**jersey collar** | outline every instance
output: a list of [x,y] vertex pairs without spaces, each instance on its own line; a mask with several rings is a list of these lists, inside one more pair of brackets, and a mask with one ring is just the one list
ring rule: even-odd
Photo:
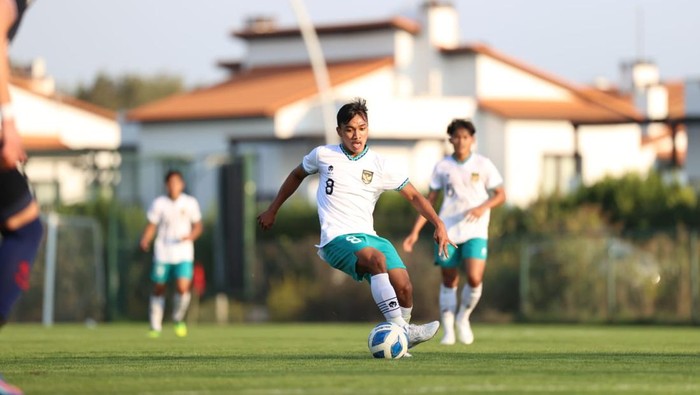
[[341,150],[349,160],[354,161],[356,161],[362,158],[368,151],[368,146],[366,143],[365,147],[361,153],[355,157],[353,157],[351,153],[347,151],[342,143],[340,143],[339,146]]
[[462,164],[464,164],[469,161],[469,160],[473,155],[473,153],[470,153],[463,161],[459,161],[452,153],[451,158],[457,163],[461,165]]

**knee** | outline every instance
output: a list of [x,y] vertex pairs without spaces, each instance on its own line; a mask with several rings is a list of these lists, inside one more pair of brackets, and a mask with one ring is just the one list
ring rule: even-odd
[[412,295],[413,291],[413,287],[411,281],[407,279],[404,281],[400,281],[396,284],[394,285],[395,291],[398,294],[408,295]]
[[467,283],[468,283],[470,287],[475,288],[481,285],[482,284],[482,280],[481,276],[471,275],[470,274],[467,278]]
[[190,288],[189,284],[178,284],[176,291],[178,294],[183,295],[187,294],[189,292]]
[[459,280],[459,275],[455,272],[443,272],[442,281],[443,279],[443,285],[448,288],[454,288],[458,286]]
[[153,295],[157,296],[161,296],[164,295],[165,291],[165,285],[163,284],[156,284],[154,287],[153,291]]
[[361,267],[367,272],[373,274],[385,273],[387,272],[386,263],[386,259],[383,254],[376,250],[375,250],[366,256],[367,257],[360,258],[359,262]]

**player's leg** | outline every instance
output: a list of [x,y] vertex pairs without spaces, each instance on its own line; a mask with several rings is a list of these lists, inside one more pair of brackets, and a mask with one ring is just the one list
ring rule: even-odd
[[460,263],[460,255],[463,244],[461,244],[456,247],[448,245],[448,256],[446,257],[440,254],[438,245],[434,243],[434,261],[435,265],[440,267],[442,280],[440,284],[439,295],[439,303],[443,333],[441,344],[450,345],[455,343],[455,333],[454,328],[457,305],[457,288],[459,280],[459,276],[458,271]]
[[[393,245],[387,240],[383,238],[375,236],[369,236],[370,244],[383,254],[385,258],[387,271],[389,275],[390,281],[397,295],[400,307],[402,317],[407,324],[406,329],[409,348],[433,338],[439,327],[439,322],[435,321],[421,325],[410,324],[410,322],[413,306],[413,288],[408,271],[405,266]],[[406,353],[405,357],[410,357],[410,353]]]
[[[410,307],[412,307],[412,287],[407,289],[405,284],[411,285],[406,271],[404,282],[398,285],[404,287],[399,291],[403,296],[410,295],[410,299],[403,301],[410,304],[403,312],[395,289],[389,277],[389,268],[405,270],[405,266],[398,256],[395,250],[387,240],[364,234],[350,234],[337,237],[318,251],[321,258],[333,267],[346,273],[358,281],[369,280],[371,292],[375,302],[387,321],[396,323],[406,329],[409,340],[409,347],[426,340],[433,336],[439,325],[437,322],[419,326],[408,324],[402,316],[407,312],[410,316]],[[373,244],[386,251],[390,246],[395,256],[388,260],[385,253],[374,247]]]
[[167,282],[170,275],[171,265],[163,262],[154,261],[151,274],[151,279],[154,283],[153,292],[150,297],[149,304],[149,314],[150,330],[149,335],[152,337],[159,337],[162,330],[162,324],[165,305],[165,295]]
[[372,295],[378,307],[387,322],[394,322],[402,326],[406,324],[402,317],[396,293],[392,286],[387,272],[385,256],[369,245],[369,235],[363,234],[348,234],[338,236],[319,250],[319,256],[332,267],[342,271],[357,281],[369,280]]
[[462,256],[465,265],[466,277],[467,277],[461,293],[461,298],[459,310],[456,319],[457,332],[460,342],[467,344],[472,344],[474,339],[469,320],[471,314],[481,298],[483,277],[485,271],[487,254],[487,239],[470,239],[466,244]]
[[[373,298],[378,307],[388,322],[393,322],[401,326],[406,326],[407,324],[402,315],[401,306],[399,299],[399,293],[404,300],[407,304],[407,297],[409,289],[406,289],[407,282],[397,279],[401,276],[393,274],[400,287],[398,293],[392,282],[386,266],[386,257],[376,248],[367,246],[355,252],[356,259],[355,270],[359,277],[369,276],[370,287]],[[412,299],[410,303],[408,307],[412,307]],[[410,281],[408,285],[410,288]]]
[[0,245],[0,326],[4,325],[14,304],[22,293],[28,289],[30,271],[43,235],[43,229],[39,217],[13,230],[3,230]]
[[190,291],[193,274],[193,261],[183,262],[175,266],[175,283],[176,287],[174,296],[173,313],[174,328],[177,336],[182,337],[187,336],[187,328],[184,319],[191,300],[191,295]]
[[[0,171],[0,184],[2,188],[0,195],[0,232],[2,232],[2,241],[0,241],[0,326],[4,325],[10,313],[12,307],[23,291],[28,289],[30,272],[43,235],[43,230],[39,217],[39,208],[32,195],[26,177],[17,169]],[[20,389],[7,383],[0,376],[0,394],[23,394]]]
[[457,287],[459,280],[458,268],[445,268],[441,268],[442,281],[440,285],[439,304],[441,315],[441,320],[443,328],[443,337],[440,344],[451,345],[455,343],[455,334],[454,330],[455,316],[457,309]]

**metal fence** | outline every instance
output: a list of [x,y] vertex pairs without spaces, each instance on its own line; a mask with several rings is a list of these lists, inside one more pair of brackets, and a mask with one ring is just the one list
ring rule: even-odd
[[99,224],[94,218],[75,216],[65,216],[47,212],[41,219],[44,224],[45,236],[32,270],[29,290],[24,294],[15,307],[10,318],[19,321],[40,321],[45,325],[51,325],[55,322],[96,322],[104,319],[106,297],[103,254],[104,248],[102,234]]
[[562,237],[552,240],[533,242],[520,246],[519,283],[519,311],[523,318],[534,320],[613,321],[652,322],[700,322],[700,277],[698,239],[697,233],[677,232],[658,232],[642,237]]

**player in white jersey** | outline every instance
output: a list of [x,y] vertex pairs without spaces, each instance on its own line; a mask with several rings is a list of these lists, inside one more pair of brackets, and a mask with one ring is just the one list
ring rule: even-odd
[[413,306],[412,285],[406,268],[392,244],[387,240],[376,235],[373,225],[373,213],[375,204],[381,193],[387,190],[396,190],[413,205],[415,209],[435,226],[434,237],[441,255],[446,254],[450,241],[445,227],[431,205],[410,183],[404,169],[396,167],[374,152],[366,145],[369,133],[367,111],[364,99],[358,99],[342,106],[337,114],[337,131],[342,144],[320,146],[312,150],[284,181],[277,195],[266,211],[258,216],[259,225],[265,230],[273,226],[278,211],[284,202],[293,194],[308,175],[318,174],[320,179],[317,194],[319,220],[321,224],[321,237],[319,245],[319,256],[331,266],[346,273],[358,281],[368,280],[374,300],[387,321],[396,323],[405,328],[408,335],[409,348],[433,337],[440,324],[436,321],[423,325],[409,324]]
[[201,213],[199,205],[195,198],[184,193],[185,184],[182,174],[177,171],[169,171],[165,178],[167,196],[159,196],[153,202],[147,213],[149,223],[146,227],[140,243],[142,249],[147,252],[151,242],[157,233],[154,245],[154,258],[151,278],[154,283],[154,291],[150,298],[149,311],[151,330],[148,334],[152,337],[159,337],[162,330],[163,313],[165,304],[165,294],[167,282],[171,279],[175,279],[176,291],[174,298],[173,317],[175,333],[180,337],[187,336],[187,329],[184,319],[191,298],[190,287],[193,275],[194,242],[202,233]]
[[[490,219],[490,209],[502,204],[505,200],[505,191],[503,187],[503,179],[494,164],[487,158],[472,151],[476,131],[474,126],[469,120],[455,119],[448,125],[447,132],[455,153],[438,162],[431,178],[428,200],[433,204],[437,201],[439,193],[443,192],[443,200],[439,215],[447,227],[449,239],[458,244],[456,250],[450,249],[449,258],[435,256],[435,264],[441,266],[442,276],[439,300],[444,334],[441,344],[455,344],[455,323],[460,342],[467,344],[473,343],[474,339],[469,320],[470,315],[481,297],[483,276],[487,257],[488,228]],[[411,252],[421,229],[426,223],[424,218],[418,217],[411,232],[403,242],[404,251]],[[459,311],[457,312],[457,289],[459,282],[459,268],[463,263],[467,276],[466,282],[462,290]]]

